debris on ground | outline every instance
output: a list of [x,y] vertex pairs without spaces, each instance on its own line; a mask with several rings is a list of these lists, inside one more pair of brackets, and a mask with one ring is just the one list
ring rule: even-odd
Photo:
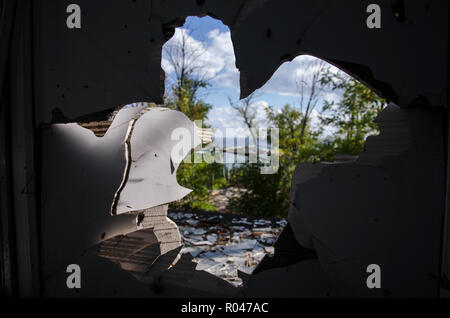
[[182,238],[183,246],[181,253],[190,253],[197,264],[196,270],[204,270],[229,282],[236,286],[240,286],[243,282],[238,276],[238,270],[250,275],[266,254],[272,255],[274,251],[273,245],[284,227],[287,223],[287,219],[242,216],[238,215],[214,213],[210,212],[191,212],[169,211],[168,216],[178,225]]

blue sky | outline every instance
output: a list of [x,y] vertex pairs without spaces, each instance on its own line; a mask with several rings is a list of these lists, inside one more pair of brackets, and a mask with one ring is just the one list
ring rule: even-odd
[[[196,40],[210,44],[212,42],[208,37],[208,33],[214,30],[219,30],[220,33],[225,33],[230,34],[229,28],[220,21],[207,16],[202,18],[194,17],[188,17],[185,24],[182,28],[190,29],[192,37]],[[239,92],[237,89],[221,85],[215,81],[213,81],[212,92],[206,96],[207,102],[217,106],[229,105],[227,96],[231,96],[235,99],[239,99]],[[271,105],[275,106],[279,104],[291,103],[296,100],[296,98],[283,96],[278,94],[265,93],[261,98],[268,102]],[[238,79],[235,84],[238,88],[239,84],[239,80]]]
[[[211,126],[222,130],[228,127],[244,127],[235,110],[229,106],[228,96],[236,102],[239,98],[239,72],[236,68],[233,48],[229,28],[220,21],[207,16],[202,18],[194,17],[188,17],[183,27],[177,29],[174,36],[164,45],[168,47],[180,39],[183,32],[187,33],[188,42],[191,47],[196,48],[203,52],[196,60],[200,66],[202,74],[206,74],[212,85],[201,94],[202,99],[214,106],[208,116],[208,122]],[[257,96],[254,100],[254,105],[260,125],[264,127],[265,113],[264,108],[269,105],[279,108],[288,103],[295,106],[299,104],[299,97],[297,83],[301,77],[307,78],[306,65],[317,59],[310,56],[299,56],[292,61],[282,64],[265,85],[257,91]],[[170,85],[170,81],[174,78],[173,69],[168,61],[167,53],[163,48],[162,65],[166,73],[166,86]],[[323,98],[334,98],[338,97],[328,92],[320,100],[316,109],[320,111]],[[313,112],[312,121],[317,124],[317,112]]]

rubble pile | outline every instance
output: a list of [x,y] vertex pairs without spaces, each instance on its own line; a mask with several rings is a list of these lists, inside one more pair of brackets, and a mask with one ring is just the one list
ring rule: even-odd
[[169,211],[168,216],[178,225],[183,243],[182,254],[189,252],[197,263],[196,269],[205,271],[226,280],[236,286],[242,285],[242,280],[238,275],[238,270],[250,275],[266,254],[273,254],[273,245],[286,223],[287,219],[250,217],[226,214],[203,212],[185,212]]

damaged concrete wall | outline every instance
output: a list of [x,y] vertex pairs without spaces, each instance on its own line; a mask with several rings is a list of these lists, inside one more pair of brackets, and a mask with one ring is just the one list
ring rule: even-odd
[[[165,41],[172,36],[174,27],[182,24],[186,16],[207,14],[219,19],[230,28],[237,65],[240,71],[241,97],[246,96],[264,84],[282,63],[302,54],[310,54],[329,61],[365,83],[386,98],[402,107],[422,105],[445,106],[447,93],[448,27],[448,1],[378,1],[382,14],[381,29],[369,29],[366,25],[366,8],[369,2],[356,0],[345,2],[324,0],[320,1],[231,0],[226,2],[217,0],[197,1],[158,0],[78,1],[81,12],[81,29],[69,29],[66,25],[68,0],[34,1],[35,38],[34,43],[36,90],[36,123],[103,120],[117,106],[140,101],[162,103],[164,73],[161,68],[161,49]],[[409,81],[403,80],[407,73]]]
[[[296,241],[302,248],[317,253],[317,258],[306,257],[300,248],[289,254],[297,257],[296,262],[280,261],[276,270],[262,264],[258,274],[251,278],[247,287],[247,294],[253,296],[271,295],[298,296],[371,297],[437,297],[440,275],[440,265],[442,213],[444,206],[445,173],[442,118],[441,111],[417,110],[403,110],[391,103],[376,119],[382,134],[369,137],[364,150],[355,161],[342,163],[298,164],[292,182],[289,221]],[[381,270],[382,289],[369,289],[366,284],[367,274],[366,269],[371,264],[378,264]],[[274,279],[270,288],[265,282],[273,276],[281,279]],[[312,283],[315,293],[308,293]]]
[[[278,244],[278,259],[263,262],[253,277],[246,277],[245,289],[239,290],[204,272],[197,272],[191,260],[183,257],[171,271],[162,270],[176,257],[176,248],[168,252],[150,281],[140,277],[135,263],[129,268],[130,260],[141,258],[140,247],[144,247],[146,261],[153,262],[161,251],[154,250],[155,233],[150,230],[131,254],[111,256],[106,250],[124,238],[131,240],[138,238],[135,213],[110,216],[111,201],[123,179],[123,168],[126,164],[124,139],[129,120],[114,119],[127,124],[112,127],[101,140],[77,124],[45,126],[42,130],[42,268],[45,296],[232,296],[244,294],[250,296],[436,296],[438,291],[442,218],[444,207],[444,110],[448,101],[448,1],[379,1],[382,12],[382,29],[369,29],[365,26],[367,1],[333,1],[217,0],[195,1],[156,0],[116,1],[77,1],[82,11],[81,29],[66,28],[66,8],[72,1],[34,1],[34,60],[35,124],[103,120],[118,106],[139,101],[162,102],[164,74],[161,69],[161,48],[186,16],[208,14],[221,20],[230,27],[237,65],[240,71],[241,97],[246,96],[265,83],[281,63],[301,54],[310,54],[327,60],[357,78],[398,106],[390,105],[379,118],[382,135],[368,139],[365,152],[354,162],[298,166],[293,179],[290,224],[291,234],[284,234],[293,245]],[[87,285],[78,294],[65,286],[67,264],[74,262],[85,268]],[[367,264],[378,263],[383,270],[383,288],[371,290],[365,286]],[[132,116],[138,113],[138,108],[125,110]]]
[[[132,276],[147,284],[153,283],[154,279],[176,263],[181,244],[181,238],[176,224],[167,217],[168,203],[181,198],[191,191],[178,185],[176,178],[176,172],[180,158],[173,160],[171,151],[176,142],[186,144],[178,154],[182,159],[201,142],[195,124],[180,112],[158,107],[132,107],[118,111],[104,137],[96,137],[92,131],[77,124],[54,124],[43,129],[43,173],[46,179],[43,185],[42,220],[42,267],[46,295],[56,295],[51,283],[64,274],[67,264],[78,264],[87,254],[97,255],[108,259],[130,274],[128,278],[132,283]],[[172,131],[183,127],[193,137],[186,140],[172,139]],[[88,295],[97,283],[94,279],[86,289]],[[63,282],[59,281],[56,288],[60,291]]]

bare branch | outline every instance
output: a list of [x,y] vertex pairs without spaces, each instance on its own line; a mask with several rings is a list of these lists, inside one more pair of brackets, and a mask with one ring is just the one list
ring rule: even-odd
[[322,84],[321,86],[321,77],[326,67],[326,63],[321,60],[315,60],[308,63],[305,67],[302,74],[296,79],[296,84],[299,95],[299,107],[302,114],[300,137],[300,141],[303,145],[307,125],[308,125],[313,111],[316,107],[320,99],[323,95],[324,89]]
[[230,97],[228,97],[229,103],[231,107],[237,111],[240,116],[242,120],[249,130],[253,140],[256,145],[256,138],[255,133],[251,128],[257,128],[258,124],[256,121],[257,111],[254,106],[254,99],[260,94],[256,93],[252,93],[247,97],[239,101],[234,102]]

